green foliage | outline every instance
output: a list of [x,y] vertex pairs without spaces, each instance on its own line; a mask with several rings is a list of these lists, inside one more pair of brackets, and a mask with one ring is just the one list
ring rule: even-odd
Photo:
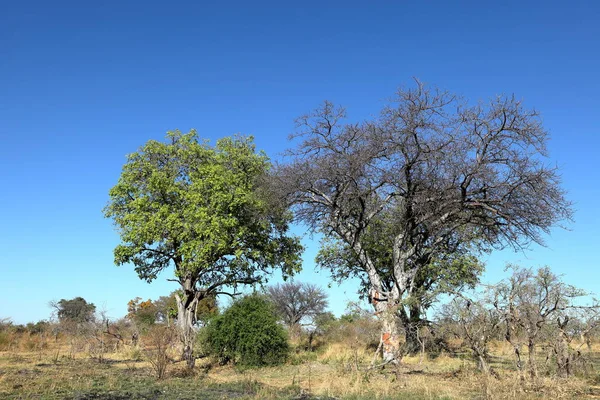
[[223,362],[231,362],[244,366],[257,366],[278,364],[286,360],[289,350],[286,332],[277,322],[278,318],[271,303],[263,297],[258,295],[251,295],[234,302],[231,306],[220,315],[211,320],[205,329],[202,339],[204,349],[210,354],[217,357]]
[[318,332],[324,332],[328,330],[332,325],[336,323],[336,318],[334,314],[330,312],[325,312],[316,316],[314,319],[315,330]]
[[157,318],[158,310],[157,306],[149,299],[143,302],[140,297],[136,297],[128,302],[128,312],[127,317],[131,320],[135,322],[139,327],[144,328],[148,327],[155,324]]
[[[127,303],[128,311],[127,318],[136,323],[138,327],[145,328],[149,327],[157,323],[169,324],[177,319],[177,307],[175,295],[177,293],[183,297],[182,291],[175,291],[166,296],[162,296],[153,301],[149,299],[144,301],[139,297],[134,298]],[[196,310],[196,321],[201,324],[205,324],[207,320],[219,312],[217,299],[215,294],[209,294],[198,303]]]
[[62,322],[78,323],[91,322],[95,319],[95,314],[96,306],[92,303],[88,303],[83,297],[76,297],[76,298],[69,300],[62,299],[52,306],[56,307],[58,319]]
[[41,320],[33,324],[32,322],[26,324],[26,328],[29,333],[32,334],[41,334],[47,332],[49,332],[52,327],[52,325],[49,321],[43,320]]
[[167,132],[167,143],[150,140],[137,152],[129,155],[118,182],[110,191],[110,200],[104,211],[105,216],[114,220],[123,242],[114,249],[116,265],[132,263],[140,277],[150,282],[162,271],[170,266],[175,266],[175,276],[181,282],[187,281],[187,290],[216,290],[219,286],[260,281],[265,270],[278,266],[287,274],[299,269],[301,247],[298,239],[287,235],[290,213],[270,201],[271,196],[262,184],[270,166],[268,159],[264,153],[256,153],[252,138],[239,136],[221,139],[212,148],[206,140],[199,143],[197,133],[193,130],[186,134],[177,131]]
[[[465,286],[472,288],[479,282],[479,278],[484,269],[484,265],[472,254],[471,247],[475,242],[464,244],[452,252],[440,251],[418,270],[414,280],[414,286],[411,296],[404,299],[404,305],[415,307],[422,310],[427,310],[440,294],[449,293],[458,288]],[[322,240],[321,247],[316,258],[316,262],[319,267],[329,271],[333,280],[339,284],[350,278],[359,278],[362,288],[361,297],[366,297],[370,286],[369,279],[356,254],[347,244],[333,238],[327,237]],[[394,283],[393,263],[391,250],[396,227],[384,217],[373,221],[373,226],[367,229],[363,239],[363,247],[373,261],[379,275],[387,286],[393,287]]]
[[154,303],[157,309],[157,320],[162,322],[166,322],[177,319],[177,305],[174,291],[167,296],[160,296]]

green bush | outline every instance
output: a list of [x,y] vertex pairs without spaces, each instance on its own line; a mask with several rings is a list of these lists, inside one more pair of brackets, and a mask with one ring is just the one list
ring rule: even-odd
[[223,363],[232,362],[237,365],[248,366],[259,366],[280,364],[285,361],[289,352],[286,331],[277,323],[277,316],[271,303],[261,295],[250,295],[235,302],[222,314],[215,317],[209,322],[201,336],[201,343],[205,352],[218,358]]

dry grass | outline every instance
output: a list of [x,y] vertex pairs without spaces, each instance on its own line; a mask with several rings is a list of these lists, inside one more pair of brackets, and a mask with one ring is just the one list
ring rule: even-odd
[[223,383],[235,382],[241,379],[248,379],[269,387],[282,389],[291,386],[298,386],[304,392],[317,395],[337,398],[402,399],[534,399],[571,399],[594,398],[594,393],[600,393],[590,380],[575,377],[568,380],[543,377],[532,383],[522,383],[516,372],[508,369],[500,369],[498,378],[484,375],[475,370],[474,365],[470,360],[442,354],[434,358],[423,356],[406,357],[400,367],[388,367],[383,370],[368,369],[373,354],[363,349],[348,348],[338,344],[333,344],[324,348],[316,359],[303,362],[297,365],[288,365],[241,372],[231,367],[221,367],[210,372],[208,377],[216,382]]
[[318,353],[299,352],[285,365],[277,367],[241,370],[228,366],[222,367],[212,365],[209,360],[199,361],[196,375],[185,376],[183,363],[173,364],[165,380],[158,381],[154,378],[151,365],[143,359],[143,353],[139,348],[129,347],[105,355],[103,364],[91,358],[89,352],[83,351],[73,354],[69,341],[55,342],[50,340],[44,345],[40,344],[32,349],[20,345],[0,353],[0,398],[15,399],[123,399],[128,398],[153,399],[200,398],[292,399],[311,398],[308,394],[322,398],[351,399],[532,399],[567,399],[600,398],[600,380],[597,373],[587,377],[574,377],[568,380],[540,376],[536,382],[521,383],[516,372],[511,369],[512,349],[497,342],[492,347],[499,378],[490,377],[477,372],[470,358],[442,354],[432,357],[425,355],[406,357],[400,367],[389,366],[382,370],[369,369],[373,354],[372,350],[353,342],[323,346]]

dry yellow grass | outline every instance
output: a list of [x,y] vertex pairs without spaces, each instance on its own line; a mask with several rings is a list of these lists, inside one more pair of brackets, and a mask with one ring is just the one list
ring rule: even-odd
[[324,346],[316,353],[298,353],[284,366],[255,369],[240,370],[230,366],[213,366],[208,359],[198,362],[198,373],[193,377],[180,378],[183,364],[170,365],[170,377],[162,383],[155,382],[149,363],[143,360],[141,351],[133,347],[126,347],[106,355],[107,363],[101,363],[91,359],[87,352],[72,353],[72,348],[68,342],[58,341],[26,351],[19,345],[8,351],[0,352],[0,398],[63,398],[70,393],[85,393],[100,390],[106,392],[129,390],[160,390],[164,387],[180,390],[172,393],[197,393],[200,388],[214,387],[239,388],[246,398],[297,398],[297,392],[337,398],[362,399],[514,399],[567,399],[600,398],[600,388],[596,387],[594,381],[600,381],[597,377],[575,377],[565,380],[541,376],[536,382],[521,383],[516,373],[510,369],[512,349],[501,343],[494,343],[492,347],[494,355],[498,360],[495,365],[500,378],[483,375],[476,371],[473,362],[467,357],[459,358],[443,353],[434,357],[419,355],[404,358],[401,367],[388,366],[383,369],[368,369],[373,357],[373,351],[355,343],[335,343]]
[[367,369],[373,354],[363,349],[349,349],[341,345],[333,344],[325,348],[316,360],[296,365],[289,365],[251,370],[241,372],[232,367],[221,367],[211,370],[208,376],[212,381],[220,383],[230,383],[245,379],[252,380],[273,388],[284,388],[292,385],[299,386],[304,392],[338,398],[363,398],[384,399],[388,398],[465,399],[515,400],[520,399],[571,399],[594,398],[594,393],[600,393],[587,380],[573,377],[567,380],[543,377],[538,379],[535,383],[521,383],[516,372],[508,370],[501,370],[498,378],[487,376],[476,371],[471,361],[442,354],[434,358],[418,356],[405,357],[400,367],[387,367],[383,370]]

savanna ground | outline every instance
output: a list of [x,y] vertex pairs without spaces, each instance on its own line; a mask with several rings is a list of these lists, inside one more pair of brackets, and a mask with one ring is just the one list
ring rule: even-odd
[[[468,353],[421,355],[404,358],[401,366],[382,369],[369,369],[373,356],[373,349],[350,342],[326,344],[314,352],[300,351],[293,354],[283,366],[247,369],[219,365],[208,359],[199,359],[193,373],[186,373],[184,363],[170,363],[165,379],[157,380],[152,364],[148,362],[143,347],[123,346],[117,351],[104,352],[100,358],[85,351],[76,351],[66,342],[49,340],[43,343],[29,342],[0,353],[0,399],[149,399],[409,399],[573,399],[600,398],[600,345],[594,345],[588,358],[587,372],[565,379],[541,375],[536,381],[521,382],[513,366],[510,347],[503,344],[492,345],[493,365],[499,377],[488,376],[478,372]],[[539,365],[544,365],[546,359],[540,355]]]

